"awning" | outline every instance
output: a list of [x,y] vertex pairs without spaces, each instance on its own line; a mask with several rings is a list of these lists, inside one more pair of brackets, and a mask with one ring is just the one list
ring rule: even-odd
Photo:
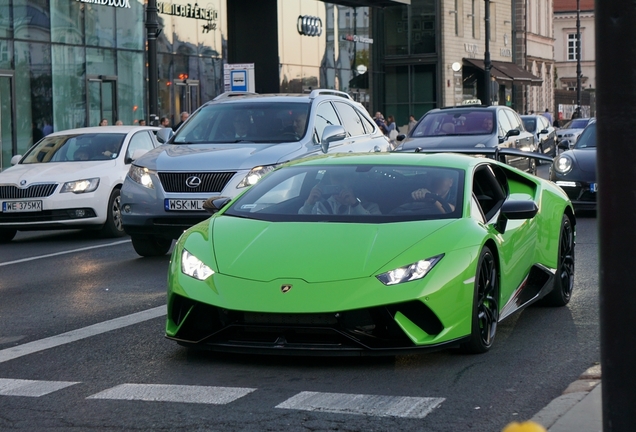
[[[499,81],[511,81],[516,84],[534,85],[539,86],[543,83],[542,79],[537,77],[513,63],[495,61],[491,61],[491,76],[493,76]],[[464,62],[478,68],[483,71],[485,69],[483,60],[479,59],[475,59],[463,58]]]

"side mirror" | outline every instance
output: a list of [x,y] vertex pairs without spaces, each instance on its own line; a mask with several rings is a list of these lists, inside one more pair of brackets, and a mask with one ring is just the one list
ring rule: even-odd
[[506,138],[510,137],[511,136],[519,136],[521,132],[520,131],[519,129],[512,129],[508,131],[505,137]]
[[539,134],[547,134],[549,133],[547,129],[544,129],[540,131]]
[[232,198],[226,197],[211,197],[204,202],[202,206],[209,214],[214,214],[221,210],[225,206],[232,200]]
[[324,128],[321,140],[321,148],[323,153],[327,153],[331,143],[336,141],[340,141],[346,138],[347,134],[343,126],[339,125],[331,125]]
[[560,141],[558,145],[559,149],[565,150],[569,150],[571,146],[572,145],[570,141],[566,139],[567,140],[564,140]]
[[10,162],[12,166],[18,164],[22,157],[22,155],[15,155],[11,158]]
[[156,132],[156,137],[158,141],[159,142],[163,144],[168,142],[174,135],[173,129],[169,128],[163,128]]
[[499,218],[496,224],[496,230],[504,234],[508,220],[516,220],[531,219],[538,213],[538,208],[535,202],[530,200],[506,200],[502,206]]
[[400,142],[403,141],[406,137],[406,135],[404,134],[399,134],[398,136],[397,134],[396,141]]

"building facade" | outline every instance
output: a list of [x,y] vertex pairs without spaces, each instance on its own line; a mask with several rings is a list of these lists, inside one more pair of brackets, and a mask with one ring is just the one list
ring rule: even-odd
[[[556,102],[558,115],[565,119],[569,119],[577,107],[577,0],[554,0],[555,63],[556,73],[555,85],[558,98]],[[579,0],[580,51],[581,85],[581,113],[583,117],[593,116],[595,111],[594,95],[596,87],[595,64],[595,33],[594,0]]]

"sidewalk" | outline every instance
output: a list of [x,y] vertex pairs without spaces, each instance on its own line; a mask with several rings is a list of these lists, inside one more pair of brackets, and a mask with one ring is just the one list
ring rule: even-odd
[[601,368],[598,364],[592,367],[585,372],[564,391],[562,395],[555,399],[534,416],[531,420],[542,425],[550,432],[602,432]]

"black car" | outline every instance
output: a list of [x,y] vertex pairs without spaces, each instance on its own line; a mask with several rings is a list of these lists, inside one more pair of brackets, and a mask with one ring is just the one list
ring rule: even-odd
[[[564,152],[555,158],[550,170],[550,179],[562,188],[568,195],[576,209],[585,210],[595,210],[598,187],[596,176],[596,122],[590,122],[578,138],[572,148]],[[564,139],[559,145],[560,148],[570,148],[571,142]]]
[[556,157],[557,152],[556,141],[556,130],[547,118],[542,115],[522,115],[521,118],[525,128],[529,132],[535,134],[537,141],[537,152],[553,157]]
[[[518,114],[513,110],[505,106],[493,106],[469,105],[434,109],[425,114],[407,136],[401,135],[397,136],[398,144],[395,151],[412,151],[419,148],[423,151],[430,149],[441,149],[446,148],[450,150],[473,148],[508,148],[532,152],[536,151],[536,140],[534,135],[526,130]],[[506,156],[506,163],[528,172],[536,173],[536,163],[535,159],[512,156]]]

